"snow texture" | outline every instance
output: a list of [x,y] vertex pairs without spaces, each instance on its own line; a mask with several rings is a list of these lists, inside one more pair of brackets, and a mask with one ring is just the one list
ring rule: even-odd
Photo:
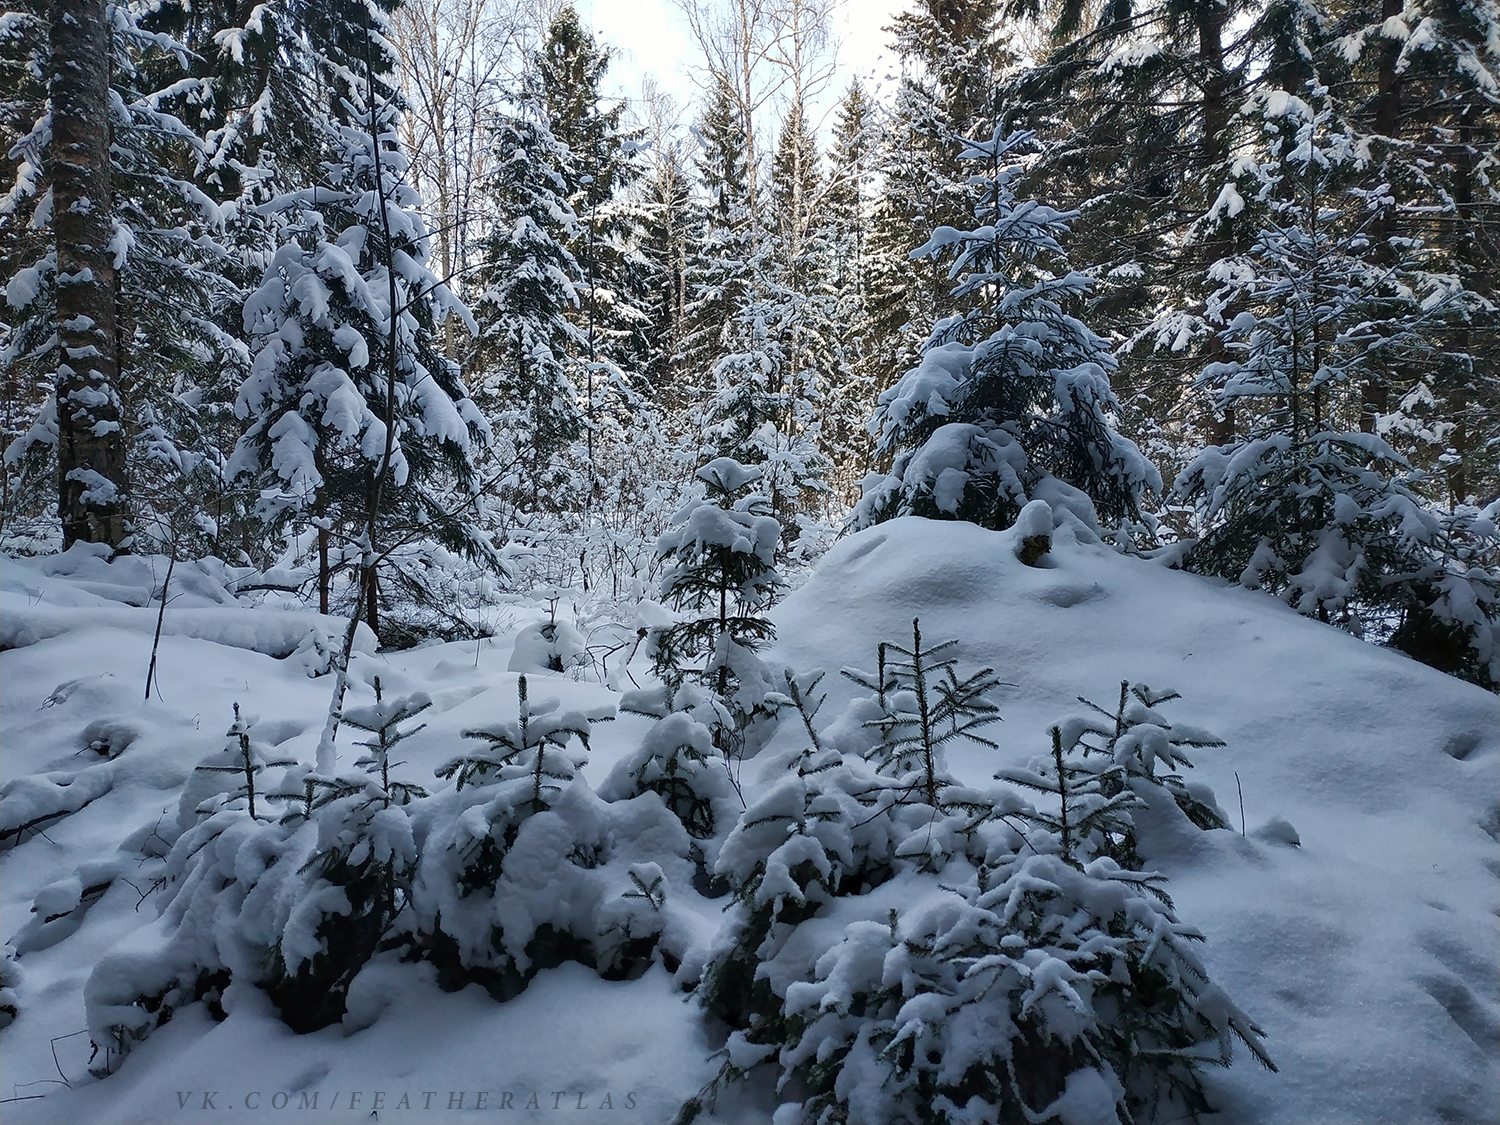
[[[1212,979],[1263,1029],[1278,1075],[1243,1062],[1204,1077],[1222,1119],[1252,1125],[1330,1121],[1492,1121],[1500,1088],[1495,903],[1500,812],[1500,709],[1495,696],[1308,619],[1268,594],[1224,586],[1109,550],[1049,499],[1054,516],[1048,567],[1025,567],[1016,556],[1016,535],[957,522],[897,518],[839,541],[803,586],[772,611],[779,637],[763,658],[801,670],[869,665],[877,643],[907,639],[914,616],[933,640],[959,637],[962,667],[995,667],[1003,723],[985,729],[999,747],[954,742],[946,766],[959,784],[983,792],[998,769],[1028,769],[1047,749],[1047,728],[1079,710],[1077,695],[1111,706],[1122,680],[1174,687],[1184,697],[1160,713],[1212,731],[1224,746],[1166,742],[1146,715],[1125,755],[1164,774],[1186,750],[1197,797],[1212,793],[1231,828],[1204,830],[1171,813],[1140,817],[1135,845],[1148,868],[1166,874],[1176,916],[1207,938],[1195,952]],[[668,1121],[715,1071],[706,1025],[682,996],[734,920],[692,886],[691,838],[655,791],[604,801],[639,764],[649,736],[701,748],[701,735],[636,713],[594,728],[588,761],[524,822],[514,844],[535,859],[508,872],[505,925],[575,925],[580,933],[651,934],[682,958],[675,977],[654,960],[637,980],[610,980],[575,962],[541,969],[505,1004],[475,986],[444,992],[434,967],[378,953],[351,983],[345,1021],[304,1036],[291,1035],[259,988],[229,987],[217,1022],[206,1003],[184,1003],[105,1080],[89,1076],[84,984],[104,958],[121,968],[88,987],[95,1010],[140,1019],[126,992],[171,987],[185,969],[153,885],[179,838],[178,808],[224,800],[200,790],[184,802],[193,764],[218,753],[237,700],[265,759],[311,760],[327,699],[327,683],[236,639],[240,624],[162,636],[159,697],[141,699],[155,613],[148,560],[63,559],[1,562],[0,615],[45,610],[54,632],[0,654],[4,811],[76,783],[98,794],[35,831],[9,836],[0,855],[0,911],[13,954],[0,963],[0,1022],[11,1018],[0,1055],[5,1091],[64,1072],[72,1086],[6,1105],[7,1123],[175,1120],[178,1090],[221,1089],[224,1122],[265,1120],[243,1095],[294,1092],[281,1121],[367,1119],[369,1101],[346,1115],[347,1091],[460,1090],[519,1091],[513,1121],[552,1120],[550,1090],[581,1091],[588,1107],[635,1092],[628,1121]],[[517,687],[505,635],[489,646],[440,645],[353,660],[350,707],[371,708],[374,672],[394,696],[427,693],[426,727],[401,744],[401,774],[481,813],[507,782],[454,788],[431,775],[465,744],[460,732],[514,721]],[[801,999],[834,1002],[887,964],[892,907],[905,934],[963,920],[964,897],[898,878],[857,896],[859,916],[825,906],[799,929],[850,937],[838,958],[806,964],[809,949],[787,947],[765,962],[772,986],[817,985]],[[738,834],[781,832],[761,897],[805,895],[796,861],[858,864],[859,848],[906,848],[837,813],[841,781],[814,787],[831,803],[796,836],[769,822]],[[793,720],[742,770],[749,804],[800,816],[811,791],[790,767],[806,737]],[[870,737],[861,688],[830,675],[823,741],[857,755]],[[1069,1074],[1051,1111],[1067,1123],[1094,1121],[1114,1094],[1107,1077],[1082,1066]],[[617,695],[598,685],[535,672],[531,695],[560,701],[552,715],[613,711]],[[285,850],[288,878],[315,839],[254,828],[232,809],[206,814],[246,826],[212,844],[226,857],[260,839]],[[776,1094],[750,1087],[699,1118],[731,1125],[772,1118]],[[299,618],[214,596],[207,580],[201,592],[166,613]],[[1058,1028],[1068,1020],[1067,972],[1037,963],[1031,977]],[[245,909],[240,925],[281,926],[294,956],[310,947],[295,918]],[[853,1115],[875,1092],[861,1047],[846,1065]],[[956,1059],[988,1042],[979,1027],[954,1026]],[[1234,1016],[1219,992],[1197,997],[1205,1019]],[[751,852],[727,840],[719,867],[739,871]],[[298,1091],[324,1092],[319,1111],[298,1110]],[[1082,877],[1036,861],[1036,879]],[[916,1006],[902,1017],[913,1033],[930,1014]],[[761,1051],[731,1039],[747,1066]],[[535,1088],[541,1109],[521,1109]]]

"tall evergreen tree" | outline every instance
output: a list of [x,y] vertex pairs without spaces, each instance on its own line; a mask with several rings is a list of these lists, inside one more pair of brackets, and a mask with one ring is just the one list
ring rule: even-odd
[[587,348],[587,339],[570,317],[578,305],[579,265],[568,247],[579,227],[568,201],[562,167],[568,155],[546,124],[544,107],[535,100],[526,100],[496,128],[495,178],[487,188],[498,215],[482,246],[476,301],[480,400],[514,446],[523,475],[501,490],[531,510],[573,505],[566,493],[571,478],[562,455],[587,424],[573,377],[575,358]]
[[[120,546],[127,530],[148,538],[176,538],[159,527],[164,508],[220,510],[223,501],[222,448],[233,439],[224,410],[245,351],[224,324],[237,295],[230,214],[202,189],[210,151],[198,123],[199,107],[213,98],[212,86],[194,71],[196,52],[159,26],[179,9],[169,3],[146,11],[114,7],[109,14],[57,9],[63,28],[51,37],[39,15],[21,12],[7,22],[3,55],[8,79],[4,116],[17,176],[0,205],[9,312],[2,361],[9,377],[6,516],[21,514],[35,501],[10,491],[50,465],[56,468],[65,542],[97,538]],[[89,98],[103,98],[96,126],[81,119]],[[42,77],[52,72],[61,85],[45,103]],[[67,410],[56,411],[55,375],[62,375]],[[206,514],[196,527],[220,550]],[[104,505],[101,523],[86,514],[95,501]],[[84,244],[98,262],[73,261]],[[87,66],[68,61],[77,50],[90,54]],[[59,252],[75,267],[59,271]],[[108,470],[86,467],[100,457]]]
[[824,244],[826,282],[832,301],[830,332],[836,364],[830,373],[821,434],[832,465],[829,484],[846,503],[857,499],[859,480],[874,454],[866,423],[869,404],[880,391],[879,369],[874,360],[867,275],[870,251],[870,218],[869,183],[873,178],[876,140],[876,107],[856,79],[845,93],[835,124],[828,186],[824,196],[823,218],[817,230]]
[[839,105],[830,152],[830,169],[828,187],[824,198],[833,259],[831,270],[833,284],[837,292],[863,295],[863,274],[867,249],[869,210],[868,191],[874,172],[875,146],[878,139],[876,131],[876,105],[856,78],[851,83]]
[[1009,57],[1001,36],[999,5],[993,0],[922,0],[896,15],[889,29],[902,74],[890,110],[884,115],[878,167],[885,186],[871,220],[867,289],[872,341],[869,349],[886,385],[918,358],[927,327],[952,311],[951,288],[939,263],[911,255],[936,226],[965,224],[972,215],[974,201],[952,137],[989,135],[998,119],[996,88]]
[[715,456],[730,458],[756,468],[763,476],[762,488],[778,518],[789,525],[812,497],[824,491],[828,462],[819,445],[823,377],[816,363],[809,362],[821,343],[808,322],[819,320],[816,303],[777,275],[773,240],[765,240],[748,265],[759,274],[726,328],[726,352],[714,368],[715,392],[704,414],[706,444]]
[[1500,440],[1500,368],[1491,349],[1476,344],[1500,331],[1500,224],[1494,216],[1500,194],[1495,174],[1500,151],[1500,14],[1493,4],[1384,0],[1379,6],[1333,5],[1319,61],[1328,84],[1371,149],[1370,181],[1387,184],[1382,208],[1370,232],[1378,261],[1391,262],[1399,248],[1418,238],[1429,268],[1449,273],[1490,305],[1455,327],[1429,362],[1409,365],[1401,376],[1367,380],[1363,389],[1361,428],[1387,437],[1418,464],[1441,474],[1450,504],[1493,496],[1500,485],[1494,451]]
[[595,476],[593,430],[596,405],[608,413],[622,406],[612,388],[646,365],[644,329],[649,290],[648,265],[635,250],[642,217],[624,192],[642,173],[635,156],[640,143],[639,131],[623,128],[624,102],[608,103],[601,88],[611,57],[608,49],[600,46],[569,3],[554,16],[535,59],[540,94],[547,111],[549,127],[561,146],[559,169],[566,183],[566,196],[579,224],[569,248],[580,266],[579,302],[572,315],[584,342],[580,388],[590,425],[585,432],[587,472]]
[[794,102],[787,112],[773,157],[770,182],[771,226],[781,244],[781,256],[794,281],[800,284],[795,272],[799,267],[798,260],[813,224],[814,211],[820,201],[823,186],[816,138],[806,120],[805,107]]
[[110,29],[104,0],[59,0],[51,5],[49,90],[51,142],[48,163],[55,244],[55,312],[58,349],[55,390],[60,514],[66,546],[81,540],[120,545],[126,536],[125,486],[125,442],[118,388],[119,354],[116,320],[116,271],[120,262],[114,243],[109,127]]
[[709,384],[714,364],[722,352],[728,326],[744,290],[745,264],[749,257],[749,170],[746,163],[745,133],[732,89],[723,81],[716,83],[695,133],[701,146],[697,162],[698,177],[706,198],[702,230],[686,269],[686,330],[684,340],[684,368],[700,387]]
[[[1031,171],[1027,189],[1081,212],[1074,238],[1077,259],[1100,281],[1091,302],[1090,318],[1107,337],[1135,337],[1142,323],[1163,307],[1179,308],[1207,300],[1204,270],[1243,245],[1243,225],[1222,191],[1245,129],[1235,111],[1268,75],[1292,61],[1309,22],[1319,18],[1312,5],[1243,3],[1239,0],[1152,0],[1094,8],[1072,0],[1050,3],[1019,0],[1009,10],[1032,15],[1050,29],[1050,44],[1038,64],[1015,71],[1004,86],[1008,125],[1034,127],[1048,144]],[[1206,358],[1224,359],[1212,331],[1183,332],[1170,349],[1121,348],[1120,385],[1127,398],[1146,394],[1149,415],[1176,420],[1158,443],[1159,451],[1178,464],[1204,435],[1216,441],[1234,430],[1234,416],[1193,414],[1192,373]]]
[[[379,83],[351,84],[339,105],[348,122],[331,112],[319,121],[331,154],[321,184],[280,195],[270,206],[287,217],[287,236],[244,309],[245,328],[258,342],[250,376],[240,391],[236,409],[250,424],[235,451],[230,471],[251,477],[259,490],[261,515],[274,525],[316,521],[332,529],[360,554],[364,618],[378,632],[377,532],[388,545],[396,539],[433,539],[475,557],[493,557],[487,540],[473,523],[474,456],[490,433],[451,361],[438,352],[433,330],[439,310],[469,315],[427,266],[428,236],[396,137],[397,105]],[[367,75],[388,71],[380,30],[366,22]]]
[[687,327],[689,261],[701,232],[702,210],[694,195],[691,174],[682,145],[674,141],[656,147],[651,171],[644,179],[644,206],[639,251],[649,264],[648,298],[642,311],[646,314],[644,333],[649,342],[643,372],[657,395],[675,403],[680,394]]
[[937,183],[927,138],[917,130],[917,90],[904,82],[897,90],[891,108],[881,122],[877,160],[882,189],[871,211],[868,241],[868,259],[864,273],[868,329],[867,356],[876,374],[877,390],[883,390],[901,372],[916,362],[925,339],[926,328],[946,312],[950,286],[938,262],[915,258],[912,252],[926,240],[932,230],[928,216],[936,211]]

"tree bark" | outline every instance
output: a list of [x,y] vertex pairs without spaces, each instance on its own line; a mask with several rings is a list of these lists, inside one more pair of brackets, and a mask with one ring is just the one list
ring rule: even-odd
[[[1455,423],[1450,442],[1457,457],[1446,469],[1451,505],[1467,502],[1471,486],[1469,469],[1473,452],[1473,441],[1469,426],[1470,390],[1475,389],[1474,364],[1494,363],[1493,357],[1486,354],[1475,355],[1466,322],[1454,335],[1450,346],[1455,357],[1462,357],[1446,375],[1445,382],[1450,384],[1446,397],[1448,415]],[[1471,277],[1483,270],[1477,234],[1482,220],[1475,206],[1476,152],[1472,110],[1461,110],[1455,115],[1454,130],[1455,144],[1451,150],[1456,174],[1453,183],[1453,195],[1459,231],[1455,247],[1455,256]],[[1484,296],[1490,297],[1479,277],[1477,287]]]
[[[1224,170],[1228,149],[1227,129],[1230,121],[1229,94],[1229,77],[1225,70],[1222,37],[1226,17],[1224,8],[1211,0],[1200,5],[1198,12],[1198,60],[1201,68],[1202,132],[1199,142],[1200,173],[1211,185]],[[1218,417],[1211,410],[1203,422],[1214,444],[1228,444],[1235,439],[1235,423],[1232,407],[1226,407]],[[1221,220],[1220,226],[1204,244],[1202,262],[1205,270],[1215,262],[1229,255],[1234,245],[1229,232]],[[1212,359],[1221,364],[1231,358],[1222,338],[1216,338],[1212,347]]]
[[81,541],[120,545],[124,539],[125,449],[117,384],[119,370],[116,316],[116,269],[110,243],[113,235],[110,172],[109,88],[111,51],[105,0],[52,0],[50,5],[51,53],[49,82],[53,133],[49,159],[53,196],[53,226],[57,252],[56,317],[60,357],[56,377],[59,507],[65,547]]
[[[1386,151],[1394,157],[1394,145],[1400,129],[1403,77],[1396,71],[1400,53],[1399,43],[1386,39],[1381,46],[1378,62],[1374,125],[1376,134],[1386,140]],[[1388,382],[1377,369],[1367,374],[1361,385],[1360,426],[1363,432],[1376,433],[1379,416],[1387,412],[1389,405]],[[1390,240],[1397,228],[1394,204],[1385,206],[1371,228],[1374,262],[1388,266],[1394,258]],[[1387,20],[1401,15],[1404,0],[1382,0],[1382,19]]]

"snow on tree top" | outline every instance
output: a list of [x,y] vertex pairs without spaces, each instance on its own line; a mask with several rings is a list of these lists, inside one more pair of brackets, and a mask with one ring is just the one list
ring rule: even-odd
[[720,457],[712,460],[697,470],[695,476],[712,486],[727,493],[731,493],[761,479],[761,471],[758,467],[746,466],[730,457]]
[[658,555],[666,555],[691,543],[697,552],[712,548],[727,548],[733,552],[754,555],[768,565],[772,564],[781,530],[780,524],[774,517],[736,510],[726,510],[709,503],[702,503],[690,509],[679,524],[662,535],[658,542]]

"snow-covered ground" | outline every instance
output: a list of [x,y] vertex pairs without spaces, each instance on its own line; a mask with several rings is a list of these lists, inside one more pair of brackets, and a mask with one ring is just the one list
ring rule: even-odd
[[[777,607],[772,665],[828,670],[826,716],[838,715],[854,688],[835,674],[842,665],[870,666],[879,640],[908,641],[914,616],[929,642],[958,637],[963,666],[992,665],[1004,678],[997,751],[975,745],[952,752],[954,772],[978,784],[1047,750],[1046,729],[1086,697],[1110,706],[1123,679],[1181,692],[1171,716],[1210,730],[1228,744],[1195,752],[1192,780],[1211,785],[1234,830],[1140,840],[1141,854],[1166,876],[1181,917],[1206,933],[1202,956],[1212,975],[1262,1027],[1279,1074],[1246,1061],[1205,1076],[1222,1122],[1491,1122],[1500,1116],[1500,702],[1492,695],[1295,615],[1279,603],[1077,541],[1064,527],[1040,568],[1017,562],[1010,536],[962,524],[899,519],[838,542],[806,583]],[[103,1080],[91,1077],[82,988],[99,957],[156,916],[159,895],[118,868],[121,843],[176,815],[181,789],[198,760],[221,747],[236,702],[257,719],[256,735],[290,757],[312,759],[331,681],[308,676],[313,637],[333,635],[339,623],[275,603],[249,609],[228,591],[234,576],[202,565],[177,566],[151,701],[142,700],[165,564],[140,558],[110,564],[77,551],[57,559],[0,561],[0,829],[8,832],[51,810],[77,810],[5,839],[0,857],[0,935],[19,948],[18,1018],[0,1034],[0,1113],[4,1122],[397,1121],[666,1121],[714,1072],[715,1033],[660,965],[633,981],[605,981],[578,964],[544,970],[521,996],[502,1004],[476,986],[446,994],[426,966],[376,960],[357,984],[346,1024],[295,1036],[255,991],[238,993],[221,1023],[200,1004],[183,1009]],[[510,632],[487,640],[357,656],[356,684],[378,671],[388,692],[429,692],[427,727],[402,745],[401,776],[437,788],[431,772],[456,752],[461,730],[514,717],[517,673],[510,670],[516,637],[546,610],[507,613]],[[586,776],[596,786],[647,730],[647,719],[625,716],[597,728]],[[531,673],[531,696],[594,709],[619,698],[594,677]],[[750,797],[800,743],[792,720],[744,771]],[[766,1121],[766,1092],[747,1090],[719,1100],[719,1121]],[[41,920],[106,882],[101,899],[47,927]],[[687,902],[709,933],[722,901]]]

